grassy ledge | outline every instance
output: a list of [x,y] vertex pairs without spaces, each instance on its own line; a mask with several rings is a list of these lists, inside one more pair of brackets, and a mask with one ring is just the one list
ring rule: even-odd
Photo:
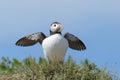
[[119,78],[115,76],[116,75],[111,72],[108,72],[105,68],[101,69],[100,69],[93,63],[91,63],[87,60],[82,61],[81,64],[77,65],[72,59],[73,58],[68,58],[68,61],[63,64],[57,64],[59,63],[53,64],[48,64],[45,59],[41,58],[38,59],[40,60],[36,62],[36,60],[34,58],[30,57],[28,57],[22,61],[21,62],[16,59],[10,60],[8,59],[10,58],[5,58],[3,57],[0,63],[0,80],[120,80]]

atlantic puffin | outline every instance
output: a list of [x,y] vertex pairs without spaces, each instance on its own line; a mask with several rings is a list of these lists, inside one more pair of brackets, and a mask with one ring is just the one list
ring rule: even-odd
[[31,46],[37,43],[41,43],[39,44],[42,45],[43,50],[45,58],[49,64],[50,63],[60,62],[60,63],[64,61],[64,57],[67,51],[68,47],[75,50],[81,50],[79,51],[83,50],[82,51],[86,49],[86,47],[84,43],[77,37],[74,35],[70,33],[68,33],[68,32],[63,35],[62,35],[61,31],[62,33],[63,28],[61,24],[62,23],[57,22],[53,22],[50,26],[50,36],[47,37],[43,32],[38,32],[24,37],[18,40],[16,43],[17,46],[21,46],[25,47],[27,46]]

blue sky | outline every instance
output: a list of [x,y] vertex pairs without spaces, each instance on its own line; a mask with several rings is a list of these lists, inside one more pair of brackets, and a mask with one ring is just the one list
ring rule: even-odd
[[52,22],[57,21],[61,23],[64,27],[63,34],[66,32],[70,32],[78,37],[86,44],[87,50],[83,52],[73,50],[69,49],[66,55],[66,60],[68,56],[73,56],[74,60],[78,62],[81,60],[87,59],[91,62],[95,62],[99,67],[108,67],[108,70],[115,72],[119,75],[120,75],[120,68],[119,70],[120,64],[120,51],[119,53],[120,47],[120,1],[118,0],[72,0],[49,0],[51,1],[43,0],[0,0],[0,52],[0,57],[4,56],[13,59],[11,58],[16,58],[21,60],[30,55],[37,58],[41,56],[42,57],[44,57],[42,49],[42,47],[38,44],[34,46],[28,47],[22,48],[24,47],[19,47],[15,46],[15,42],[20,38],[25,36],[26,35],[31,34],[37,32],[43,32],[47,35],[49,35],[49,27]]

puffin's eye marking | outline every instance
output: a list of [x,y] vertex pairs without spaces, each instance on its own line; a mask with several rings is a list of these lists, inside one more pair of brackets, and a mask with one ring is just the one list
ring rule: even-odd
[[54,24],[54,27],[56,27],[56,24]]

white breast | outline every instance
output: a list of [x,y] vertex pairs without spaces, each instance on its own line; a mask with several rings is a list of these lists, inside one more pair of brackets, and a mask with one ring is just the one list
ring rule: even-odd
[[66,53],[68,46],[68,42],[64,37],[59,34],[54,34],[56,35],[51,35],[51,36],[43,40],[43,41],[42,45],[45,57],[46,58],[48,62],[62,62],[64,59],[64,57]]

